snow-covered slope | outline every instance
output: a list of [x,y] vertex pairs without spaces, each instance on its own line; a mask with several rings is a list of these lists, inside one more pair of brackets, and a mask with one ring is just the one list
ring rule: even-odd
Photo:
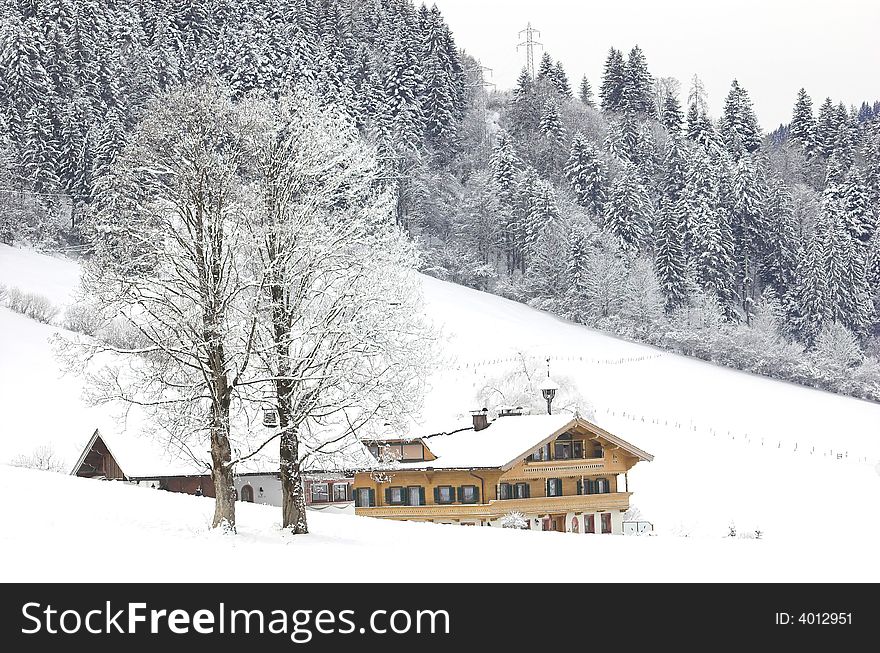
[[[254,504],[239,504],[237,537],[208,532],[213,506],[211,499],[15,468],[0,465],[0,493],[11,500],[0,501],[0,582],[26,581],[145,582],[210,580],[308,582],[357,581],[445,582],[468,581],[693,581],[855,581],[880,579],[876,565],[865,568],[863,561],[873,550],[837,555],[810,539],[793,548],[781,541],[722,538],[637,537],[559,533],[395,522],[345,515],[310,514],[311,534],[293,537],[280,532],[278,510]],[[562,548],[577,558],[604,563],[571,565],[563,573],[542,568],[535,562],[553,560]],[[403,548],[419,558],[421,573],[413,574],[413,565],[388,554]]]
[[[643,539],[610,538],[627,555],[645,556],[640,562],[657,562],[671,555],[669,570],[699,549],[708,557],[735,551],[772,579],[791,571],[791,578],[858,578],[880,579],[880,568],[873,553],[880,530],[880,521],[872,518],[880,502],[880,405],[749,375],[616,339],[501,298],[423,277],[427,313],[443,328],[446,363],[431,378],[422,427],[427,433],[452,427],[475,406],[477,391],[485,381],[509,368],[517,351],[551,360],[553,372],[576,380],[580,393],[593,404],[597,423],[655,456],[653,463],[639,463],[629,475],[634,504],[663,537]],[[105,413],[83,405],[77,378],[60,378],[46,338],[55,331],[0,307],[0,463],[50,441],[69,466]],[[0,283],[47,294],[60,306],[72,300],[78,270],[72,263],[0,245]],[[343,524],[325,516],[315,518],[316,539],[350,530],[353,542],[388,527],[389,538],[420,544],[423,530],[444,527],[407,524],[380,525],[355,517]],[[147,539],[181,531],[199,547],[206,520],[186,507],[181,525],[169,517]],[[262,545],[277,537],[270,524],[275,515],[245,505],[240,526],[247,532],[252,514]],[[824,546],[824,556],[814,550],[810,571],[798,577],[795,564],[773,558],[785,551],[798,551]],[[764,538],[756,542],[719,543],[731,523],[739,532],[761,530]],[[748,577],[733,575],[730,559],[706,568],[704,579]],[[846,573],[815,562],[830,553],[836,559],[845,558]],[[109,488],[120,493],[112,484],[96,483],[82,491],[92,498]],[[239,538],[237,547],[251,542],[250,536]],[[23,525],[15,538],[28,538]]]

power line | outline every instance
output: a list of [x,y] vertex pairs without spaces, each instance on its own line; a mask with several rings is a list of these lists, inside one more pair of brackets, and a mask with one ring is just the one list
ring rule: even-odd
[[533,80],[535,76],[534,63],[534,47],[537,45],[543,48],[543,44],[534,40],[534,34],[540,35],[540,31],[532,27],[530,21],[524,30],[520,30],[519,35],[520,39],[524,33],[526,39],[517,45],[517,51],[521,47],[526,47],[526,69]]

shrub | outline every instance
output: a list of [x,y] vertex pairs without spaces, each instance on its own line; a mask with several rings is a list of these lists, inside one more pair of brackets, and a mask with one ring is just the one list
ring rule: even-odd
[[99,311],[95,307],[88,304],[73,304],[66,309],[63,320],[62,325],[65,329],[90,336],[94,336],[100,328],[103,321]]
[[10,460],[10,465],[18,467],[57,472],[61,472],[65,471],[65,467],[64,463],[56,454],[51,444],[37,447],[29,454],[21,454]]
[[518,512],[509,512],[501,518],[500,523],[503,528],[524,529],[528,528],[528,521],[522,513]]
[[49,325],[57,315],[59,311],[46,297],[35,293],[28,292],[24,292],[17,288],[10,288],[6,294],[6,305],[9,309],[35,320]]

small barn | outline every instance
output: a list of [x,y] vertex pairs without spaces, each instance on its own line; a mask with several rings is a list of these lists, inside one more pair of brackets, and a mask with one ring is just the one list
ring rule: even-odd
[[[124,434],[118,435],[95,429],[70,473],[80,477],[122,482],[153,489],[213,498],[216,494],[208,466],[168,449],[146,437],[136,438]],[[353,512],[352,490],[353,472],[322,469],[319,463],[304,472],[305,499],[308,507]],[[242,471],[235,477],[235,487],[238,500],[280,506],[282,501],[281,484],[277,461],[265,458],[242,467]]]

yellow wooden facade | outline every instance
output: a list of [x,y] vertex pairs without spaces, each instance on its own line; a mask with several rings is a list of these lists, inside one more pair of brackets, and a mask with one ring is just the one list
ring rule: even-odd
[[[576,418],[562,431],[550,435],[535,433],[535,446],[508,464],[493,468],[447,469],[430,467],[432,460],[427,460],[430,441],[426,441],[426,459],[423,464],[411,463],[403,468],[356,473],[353,486],[357,501],[355,514],[391,519],[496,526],[501,518],[512,512],[523,513],[530,521],[529,528],[546,528],[549,519],[553,530],[581,530],[589,514],[600,520],[602,513],[614,513],[614,532],[619,532],[620,515],[630,507],[630,494],[627,473],[639,460],[651,460],[651,456],[582,419]],[[409,488],[423,488],[424,505],[400,505],[389,502],[388,490],[399,487],[409,499]],[[555,445],[560,435],[566,443],[582,442],[579,452],[582,457],[554,458]],[[438,504],[434,489],[443,486],[455,488],[455,502]],[[459,487],[474,486],[478,489],[478,501],[471,503],[461,502]],[[561,493],[555,480],[553,489],[558,496],[548,495],[548,479],[557,479],[561,484]],[[513,498],[502,498],[503,484],[509,485]],[[534,460],[531,455],[541,451],[548,459]],[[522,483],[528,486],[528,498],[516,498],[524,493]]]

